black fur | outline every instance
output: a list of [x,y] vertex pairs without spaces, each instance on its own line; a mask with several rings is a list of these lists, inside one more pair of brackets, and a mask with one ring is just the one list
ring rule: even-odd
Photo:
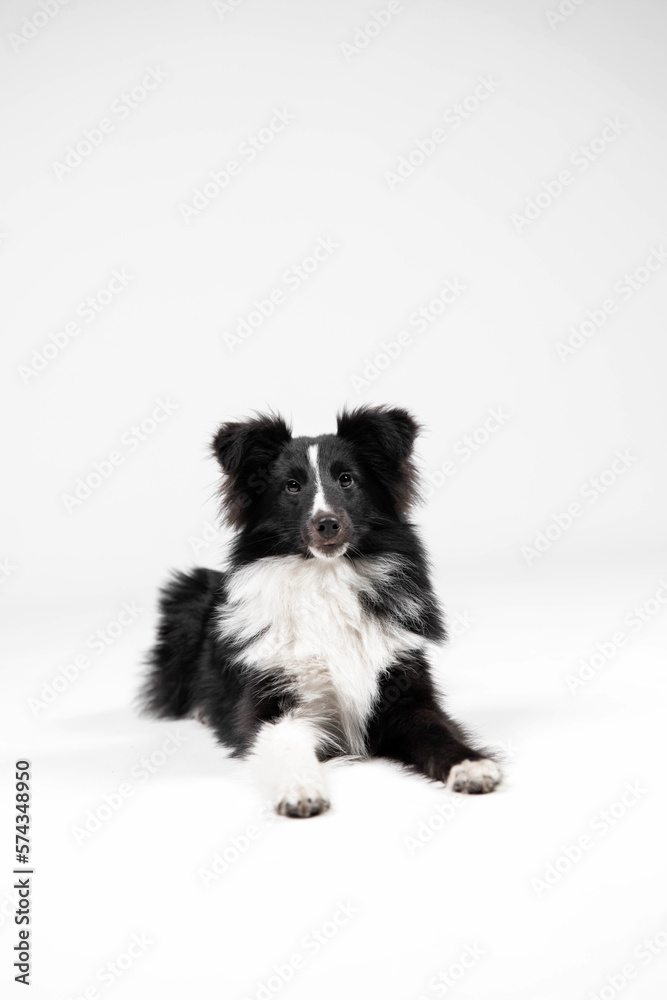
[[[432,588],[424,550],[407,515],[417,495],[417,481],[411,455],[419,425],[405,410],[385,407],[361,407],[338,416],[338,433],[317,438],[294,438],[280,416],[262,414],[251,420],[224,424],[214,437],[213,451],[225,475],[221,491],[223,517],[237,530],[225,572],[202,569],[177,574],[162,592],[159,631],[143,693],[145,709],[161,717],[180,718],[196,715],[212,727],[219,741],[237,755],[246,755],[263,723],[273,721],[300,705],[299,692],[288,672],[253,672],[237,662],[246,644],[220,636],[215,620],[226,605],[228,580],[234,571],[269,556],[295,556],[308,560],[319,554],[353,561],[391,556],[396,570],[361,597],[364,615],[401,625],[413,635],[437,642],[445,638],[443,618]],[[453,765],[489,757],[488,752],[473,747],[467,734],[442,709],[425,655],[418,649],[387,664],[378,681],[377,697],[366,725],[366,754],[389,758],[434,780],[445,781]],[[315,490],[306,455],[310,445],[317,445],[327,480],[323,487],[336,520],[335,537],[325,539],[316,519],[309,516]],[[319,759],[326,759],[333,751],[319,748]],[[468,791],[487,790],[472,784]]]

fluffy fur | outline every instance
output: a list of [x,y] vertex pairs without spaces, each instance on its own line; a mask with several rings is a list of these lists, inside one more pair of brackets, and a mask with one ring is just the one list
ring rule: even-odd
[[500,770],[487,752],[472,746],[466,733],[442,710],[427,660],[427,646],[445,639],[443,619],[432,589],[425,553],[408,515],[418,492],[412,452],[419,426],[405,410],[385,407],[362,407],[339,415],[337,434],[294,439],[283,418],[272,414],[222,425],[213,439],[213,451],[224,473],[221,489],[222,514],[236,532],[224,573],[203,568],[177,575],[162,592],[160,625],[143,694],[148,711],[168,719],[195,716],[211,726],[218,740],[238,756],[248,756],[261,784],[280,814],[302,817],[319,814],[330,806],[322,761],[346,754],[386,757],[460,792],[491,792],[501,780]]

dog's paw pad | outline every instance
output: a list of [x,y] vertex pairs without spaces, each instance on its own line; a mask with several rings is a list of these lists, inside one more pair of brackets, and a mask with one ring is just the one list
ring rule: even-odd
[[453,766],[450,771],[446,782],[447,788],[453,791],[470,794],[481,794],[491,792],[497,787],[502,778],[502,773],[496,763],[488,758],[475,761],[466,760]]
[[307,796],[297,796],[281,799],[276,806],[276,812],[281,815],[297,818],[305,818],[318,815],[325,812],[330,808],[330,801],[318,795],[309,795]]

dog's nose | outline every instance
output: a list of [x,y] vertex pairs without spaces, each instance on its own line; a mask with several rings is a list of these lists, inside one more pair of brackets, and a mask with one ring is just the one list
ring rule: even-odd
[[315,519],[315,527],[318,534],[322,539],[327,539],[331,538],[337,534],[340,528],[339,522],[336,517],[328,515],[324,516],[321,516]]

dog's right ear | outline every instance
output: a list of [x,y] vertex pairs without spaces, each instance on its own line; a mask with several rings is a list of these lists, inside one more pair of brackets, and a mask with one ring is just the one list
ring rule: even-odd
[[[246,524],[248,511],[255,496],[261,492],[259,485],[265,488],[271,465],[282,449],[291,439],[291,430],[278,414],[258,414],[256,418],[241,422],[229,422],[221,425],[212,441],[212,450],[226,476],[221,486],[222,508],[224,517],[231,526],[239,528]],[[248,482],[251,476],[254,483]]]
[[421,427],[412,415],[402,408],[383,405],[362,405],[350,411],[344,410],[338,417],[338,436],[351,442],[363,459],[377,480],[392,499],[396,508],[402,515],[406,515],[419,496],[417,471],[412,458],[414,442]]

